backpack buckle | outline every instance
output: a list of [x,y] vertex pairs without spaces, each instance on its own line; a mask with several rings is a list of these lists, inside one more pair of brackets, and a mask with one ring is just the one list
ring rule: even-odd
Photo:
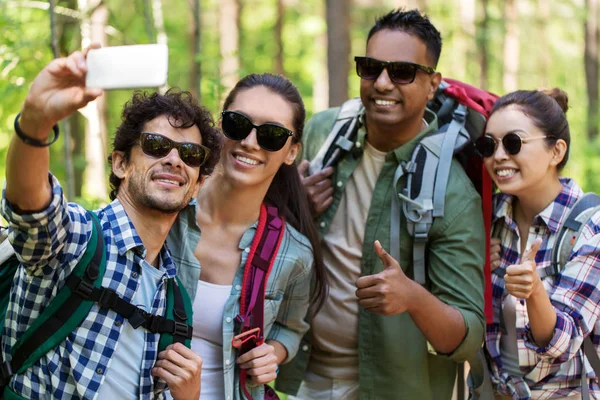
[[467,109],[462,107],[458,107],[454,110],[453,115],[453,119],[458,121],[462,123],[465,120],[468,113]]
[[190,327],[186,324],[178,322],[175,322],[173,335],[180,336],[182,336],[189,339],[192,335],[191,336],[192,332],[190,331]]
[[116,303],[118,296],[114,290],[106,288],[103,288],[101,292],[100,297],[98,301],[98,304],[102,307],[112,309]]
[[73,289],[73,293],[85,299],[90,299],[91,296],[94,289],[93,285],[85,280],[81,279],[74,290]]

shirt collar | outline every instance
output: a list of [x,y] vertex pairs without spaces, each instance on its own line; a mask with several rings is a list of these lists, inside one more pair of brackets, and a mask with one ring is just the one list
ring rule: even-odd
[[[556,234],[561,224],[574,204],[584,193],[581,189],[571,178],[560,178],[560,182],[562,187],[560,192],[552,202],[534,218],[534,224],[543,222],[552,234]],[[511,226],[514,223],[513,218],[513,206],[514,196],[501,193],[494,196],[495,203],[493,221],[504,218],[506,223]]]
[[416,147],[423,137],[429,134],[438,130],[438,122],[436,114],[430,110],[426,108],[424,114],[424,118],[428,125],[416,135],[416,136],[406,143],[398,147],[392,151],[398,161],[410,161],[413,152]]
[[120,255],[124,255],[127,251],[132,250],[139,256],[142,258],[146,258],[146,250],[144,245],[136,230],[119,200],[115,198],[109,205],[105,207],[104,211],[110,224],[110,229],[115,240],[115,244]]

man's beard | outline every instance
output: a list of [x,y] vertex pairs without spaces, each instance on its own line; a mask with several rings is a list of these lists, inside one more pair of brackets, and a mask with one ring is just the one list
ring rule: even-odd
[[173,199],[168,202],[161,198],[153,196],[146,190],[145,186],[140,179],[131,178],[128,183],[128,191],[133,200],[139,205],[168,214],[175,214],[187,206],[191,199],[193,194],[191,188],[181,201]]

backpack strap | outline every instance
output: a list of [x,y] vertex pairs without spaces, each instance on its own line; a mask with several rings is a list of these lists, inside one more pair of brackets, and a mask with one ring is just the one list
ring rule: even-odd
[[594,193],[586,193],[574,204],[564,222],[558,229],[558,236],[552,254],[552,260],[551,265],[545,268],[536,270],[542,279],[547,276],[551,276],[558,275],[567,263],[575,244],[579,238],[586,223],[600,208],[600,197]]
[[[65,285],[57,294],[51,302],[29,328],[17,341],[11,352],[12,356],[11,362],[5,362],[0,355],[1,366],[0,371],[0,386],[7,385],[12,375],[22,373],[46,353],[57,345],[85,319],[93,303],[77,296],[73,296],[71,290]],[[76,276],[92,285],[100,286],[105,269],[106,261],[102,231],[99,220],[95,213],[87,211],[93,222],[93,228],[90,240],[83,256],[74,269],[71,276]]]
[[353,98],[343,103],[331,131],[315,157],[311,162],[309,168],[309,174],[311,175],[318,172],[327,167],[337,165],[340,159],[354,147],[358,130],[360,125],[359,120],[364,110],[362,103],[360,98]]
[[[278,209],[274,206],[262,204],[257,229],[253,240],[245,267],[240,300],[240,313],[235,320],[240,329],[240,334],[235,336],[232,341],[232,346],[242,354],[264,343],[264,307],[266,283],[284,234],[285,225],[283,218],[279,216]],[[250,400],[253,400],[246,387],[247,371],[243,369],[240,372],[240,384],[246,397]]]
[[191,338],[193,331],[192,325],[193,323],[193,308],[191,300],[186,290],[181,290],[182,284],[178,277],[167,279],[167,299],[165,321],[173,321],[173,330],[166,329],[166,332],[162,332],[158,347],[158,352],[163,351],[169,345],[173,343],[183,343],[186,347],[191,348]]

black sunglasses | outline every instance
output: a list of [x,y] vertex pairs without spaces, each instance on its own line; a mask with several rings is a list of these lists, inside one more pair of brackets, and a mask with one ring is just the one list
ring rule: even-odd
[[435,73],[435,69],[430,67],[408,62],[394,61],[383,61],[367,57],[356,56],[354,59],[356,63],[356,70],[359,77],[366,80],[376,80],[380,75],[385,67],[387,71],[388,75],[392,81],[398,84],[409,84],[413,82],[416,76],[417,69],[429,74]]
[[143,132],[140,137],[140,143],[142,150],[145,154],[155,158],[161,158],[167,156],[173,148],[176,148],[182,161],[189,166],[194,167],[199,167],[206,162],[210,154],[210,149],[200,144],[186,142],[182,143],[173,141],[166,137],[157,133]]
[[509,132],[500,139],[494,137],[490,135],[485,135],[478,138],[475,142],[475,147],[482,157],[491,157],[495,152],[499,143],[501,142],[507,154],[514,156],[520,152],[523,143],[527,143],[534,140],[541,139],[553,139],[553,136],[542,136],[523,138],[515,132]]
[[292,131],[279,125],[267,123],[257,126],[244,114],[234,111],[224,110],[222,113],[222,128],[223,132],[227,138],[238,141],[246,138],[251,133],[252,129],[256,129],[256,135],[259,146],[265,150],[274,152],[280,150],[285,144],[288,138],[294,136]]

